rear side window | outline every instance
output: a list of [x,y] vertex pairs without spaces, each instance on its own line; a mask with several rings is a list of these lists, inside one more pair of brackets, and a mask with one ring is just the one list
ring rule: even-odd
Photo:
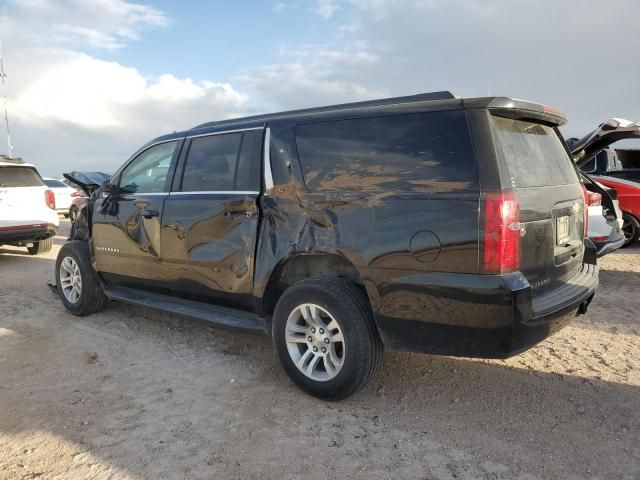
[[0,167],[0,187],[27,187],[44,186],[44,182],[39,175],[34,169],[26,167]]
[[315,191],[357,190],[366,191],[385,191],[446,192],[473,188],[477,183],[477,172],[465,115],[463,111],[445,111],[342,120],[301,125],[295,126],[296,142],[306,184],[309,189]]
[[557,133],[553,128],[543,125],[526,121],[492,116],[498,142],[504,154],[511,179],[511,186],[515,188],[560,185],[579,182],[572,160],[563,145]]
[[186,161],[181,188],[182,192],[233,191],[258,191],[260,187],[260,166],[263,130],[256,130],[238,133],[223,134],[194,138],[191,142]]

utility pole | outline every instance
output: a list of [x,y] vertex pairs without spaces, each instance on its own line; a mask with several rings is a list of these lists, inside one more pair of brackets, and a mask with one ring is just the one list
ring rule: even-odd
[[12,149],[9,124],[7,104],[7,98],[5,80],[6,74],[4,70],[3,58],[2,53],[2,43],[0,39],[0,76],[2,83],[3,96],[4,108],[4,114],[6,130],[7,141],[8,151],[8,157],[12,159]]

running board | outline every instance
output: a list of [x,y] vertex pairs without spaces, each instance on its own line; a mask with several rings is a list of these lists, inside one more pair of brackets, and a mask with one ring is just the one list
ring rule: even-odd
[[268,328],[264,319],[253,313],[175,297],[124,287],[110,287],[104,286],[104,292],[107,297],[112,300],[193,318],[231,327],[268,332]]

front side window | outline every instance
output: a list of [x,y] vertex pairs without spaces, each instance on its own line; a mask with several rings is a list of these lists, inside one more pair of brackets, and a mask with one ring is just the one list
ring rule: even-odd
[[263,130],[248,131],[199,137],[192,139],[187,156],[180,190],[184,192],[246,191],[257,191],[260,187],[260,160]]
[[469,189],[477,185],[477,171],[466,118],[463,111],[442,111],[340,120],[299,125],[295,127],[296,142],[306,185],[311,191],[329,191],[352,190],[382,192],[390,190],[412,192],[447,192]]
[[146,150],[136,157],[124,170],[120,178],[120,188],[127,193],[159,193],[168,192],[168,178],[172,160],[177,145],[177,141],[160,144],[152,147]]

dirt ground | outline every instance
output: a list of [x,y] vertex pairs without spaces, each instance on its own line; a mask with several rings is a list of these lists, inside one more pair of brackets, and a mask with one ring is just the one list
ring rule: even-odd
[[601,261],[601,287],[587,315],[533,349],[508,361],[488,361],[387,352],[382,370],[361,393],[341,403],[326,403],[304,395],[292,385],[274,359],[270,338],[114,303],[101,313],[81,319],[69,315],[45,284],[53,279],[54,258],[65,238],[57,237],[55,250],[43,257],[29,257],[23,249],[0,247],[0,479],[297,479],[349,478],[492,479],[640,479],[640,250],[638,246],[609,255]]

